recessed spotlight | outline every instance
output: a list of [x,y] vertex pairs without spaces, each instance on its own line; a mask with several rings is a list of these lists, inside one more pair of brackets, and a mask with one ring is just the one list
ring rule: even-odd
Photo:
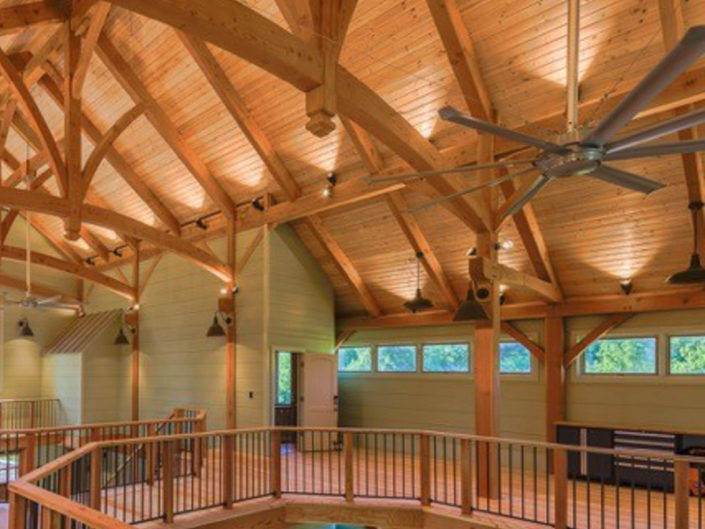
[[495,244],[495,249],[498,250],[502,249],[503,250],[507,250],[511,249],[515,246],[514,245],[513,241],[509,240],[504,240]]
[[252,200],[251,204],[254,209],[258,211],[262,212],[266,209],[265,208],[262,202],[262,197],[257,197]]

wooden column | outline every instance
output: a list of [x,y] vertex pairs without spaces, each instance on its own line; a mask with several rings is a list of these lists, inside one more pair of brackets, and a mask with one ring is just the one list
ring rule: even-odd
[[232,274],[232,280],[226,284],[227,291],[226,295],[232,298],[230,317],[230,323],[227,327],[226,332],[226,424],[227,428],[237,428],[236,407],[236,376],[237,372],[236,359],[237,355],[236,346],[237,341],[236,322],[236,306],[234,290],[237,284],[236,271],[236,238],[237,234],[235,220],[230,219],[227,225],[227,262]]
[[545,355],[546,401],[546,441],[555,443],[556,437],[556,423],[565,419],[565,378],[564,355],[564,322],[561,317],[547,316],[545,324]]
[[134,302],[133,307],[133,318],[131,324],[133,331],[131,353],[131,419],[135,421],[139,420],[139,372],[140,350],[140,305],[140,278],[139,274],[140,266],[140,245],[138,241],[134,247],[133,274],[132,280],[133,284],[134,292],[133,298]]
[[[475,433],[480,436],[500,437],[500,397],[498,352],[500,332],[500,318],[493,318],[488,322],[476,322],[474,335],[475,351],[474,367],[475,371]],[[494,498],[498,494],[497,485],[498,470],[496,452],[497,447],[491,444],[479,442],[477,448],[478,491],[480,496]],[[496,260],[495,235],[488,233],[478,234],[477,247],[478,255]],[[499,284],[493,281],[491,311],[499,314]]]

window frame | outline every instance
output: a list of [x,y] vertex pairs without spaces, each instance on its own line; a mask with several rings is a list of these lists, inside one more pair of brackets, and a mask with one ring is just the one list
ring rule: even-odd
[[[376,358],[376,345],[372,344],[352,344],[350,345],[344,345],[340,346],[336,352],[337,362],[336,368],[338,373],[343,375],[370,374],[375,372]],[[370,369],[362,371],[340,371],[340,350],[347,348],[369,348],[370,352]]]
[[[459,376],[467,376],[473,374],[472,353],[472,348],[470,343],[466,341],[433,341],[431,342],[423,342],[417,345],[419,359],[418,357],[417,362],[418,372],[423,375]],[[425,354],[424,349],[428,346],[438,346],[440,345],[465,345],[467,349],[467,369],[462,371],[429,371],[424,368],[424,362]]]
[[695,379],[705,377],[705,372],[701,373],[674,373],[671,369],[671,353],[672,355],[671,342],[671,338],[681,338],[685,337],[696,338],[701,338],[705,339],[705,331],[699,331],[701,332],[681,333],[669,333],[665,335],[666,341],[665,376],[674,377],[678,379],[688,379],[692,378]]
[[[529,349],[517,340],[511,339],[500,339],[498,343],[497,358],[497,367],[500,378],[515,378],[519,380],[529,380],[531,377],[536,378],[537,374],[535,358]],[[501,372],[501,343],[517,343],[526,349],[529,356],[529,360],[530,370],[527,372]]]
[[[575,362],[579,377],[585,377],[593,380],[597,378],[614,378],[635,377],[643,379],[655,379],[663,375],[662,371],[661,352],[661,342],[662,334],[658,333],[654,334],[638,334],[612,335],[604,336],[592,343],[602,340],[618,340],[641,339],[653,339],[655,343],[655,356],[654,360],[655,368],[655,372],[645,373],[589,373],[586,369],[586,359],[587,347],[582,351],[578,362]],[[574,336],[573,344],[577,344],[585,335],[583,332]]]
[[[385,375],[395,375],[424,374],[420,370],[419,353],[420,347],[418,343],[402,342],[391,342],[387,343],[380,343],[375,346],[374,373]],[[379,362],[381,357],[380,353],[380,349],[385,347],[414,347],[414,370],[394,371],[381,370]]]

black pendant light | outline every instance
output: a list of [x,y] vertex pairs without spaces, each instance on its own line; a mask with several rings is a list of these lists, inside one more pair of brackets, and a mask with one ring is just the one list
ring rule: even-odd
[[424,256],[423,252],[416,252],[417,264],[417,285],[415,297],[411,300],[404,303],[405,308],[413,313],[433,308],[433,304],[431,300],[423,297],[420,286],[420,264],[421,260]]
[[220,310],[216,310],[213,317],[213,321],[206,333],[206,337],[219,337],[226,336],[226,332],[221,325],[218,320],[219,315],[223,321],[226,325],[230,325],[232,321],[231,317]]
[[702,266],[698,250],[698,246],[700,238],[700,234],[698,218],[698,213],[703,209],[703,202],[697,201],[689,204],[693,224],[694,242],[693,254],[691,255],[690,264],[686,270],[673,274],[667,279],[667,283],[674,285],[683,285],[705,283],[705,270]]
[[20,320],[19,325],[20,329],[19,334],[22,337],[33,337],[34,335],[29,323],[28,319],[25,317]]
[[468,290],[466,300],[461,303],[453,318],[454,321],[488,320],[488,316],[483,306],[477,301],[473,287],[471,285]]

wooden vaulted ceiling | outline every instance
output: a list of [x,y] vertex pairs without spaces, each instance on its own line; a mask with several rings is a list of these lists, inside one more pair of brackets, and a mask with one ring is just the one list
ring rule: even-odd
[[[422,141],[425,154],[409,153],[367,122],[362,127],[352,103],[339,101],[334,131],[321,138],[307,130],[306,96],[301,90],[244,59],[164,23],[126,9],[140,3],[124,0],[107,3],[74,0],[75,9],[88,8],[82,25],[83,43],[93,38],[96,47],[87,64],[83,94],[83,166],[97,144],[106,158],[94,166],[85,202],[99,209],[85,211],[78,241],[63,240],[65,221],[57,216],[34,214],[35,225],[74,266],[95,271],[112,269],[121,259],[109,253],[143,234],[105,228],[99,208],[114,211],[171,235],[163,244],[223,232],[223,219],[238,210],[243,228],[268,220],[289,220],[334,283],[338,315],[397,313],[416,288],[414,250],[425,251],[424,293],[440,308],[451,308],[464,298],[468,283],[466,252],[476,244],[475,220],[466,213],[477,203],[474,196],[450,205],[408,212],[433,196],[478,182],[478,175],[447,177],[448,186],[428,190],[428,184],[369,186],[359,179],[370,172],[395,172],[476,161],[478,138],[473,132],[439,121],[436,110],[448,103],[477,115],[489,110],[504,125],[552,140],[565,128],[567,3],[563,0],[490,1],[486,0],[358,0],[339,54],[339,64],[399,114],[379,117],[403,139],[407,131],[394,120],[405,119],[419,137],[407,138],[411,150]],[[500,251],[500,263],[557,283],[566,299],[619,293],[619,279],[633,278],[636,291],[662,292],[667,275],[684,267],[690,253],[687,174],[702,179],[702,159],[688,172],[679,156],[625,163],[623,167],[668,185],[647,198],[588,178],[577,177],[552,183],[532,203],[531,208],[504,225],[499,237],[514,246]],[[582,122],[596,121],[652,67],[673,43],[671,28],[705,23],[705,0],[603,0],[582,2],[579,73]],[[43,6],[41,1],[1,0],[0,47],[20,72],[54,139],[64,138],[63,88],[65,23],[50,15],[57,2],[47,2],[47,22],[23,26],[22,10]],[[6,134],[2,168],[4,186],[19,181],[27,154],[47,193],[62,196],[34,122],[4,81],[2,139]],[[705,64],[701,61],[632,125],[639,126],[668,117],[674,109],[705,99]],[[303,39],[312,37],[299,0],[242,0],[238,3]],[[266,215],[247,206],[252,198],[269,195],[274,205]],[[322,195],[328,171],[335,171],[339,182],[328,205]],[[367,94],[355,86],[356,104],[365,108]],[[328,206],[378,191],[384,192],[334,208]],[[192,222],[205,216],[210,230],[200,231]],[[516,147],[497,141],[494,151],[507,153]],[[527,300],[525,295],[509,291],[509,302]],[[536,268],[543,248],[544,269]],[[217,0],[211,5],[220,6],[236,0]],[[678,7],[675,23],[667,13]],[[460,17],[447,16],[448,4]],[[82,263],[94,257],[94,268]]]

